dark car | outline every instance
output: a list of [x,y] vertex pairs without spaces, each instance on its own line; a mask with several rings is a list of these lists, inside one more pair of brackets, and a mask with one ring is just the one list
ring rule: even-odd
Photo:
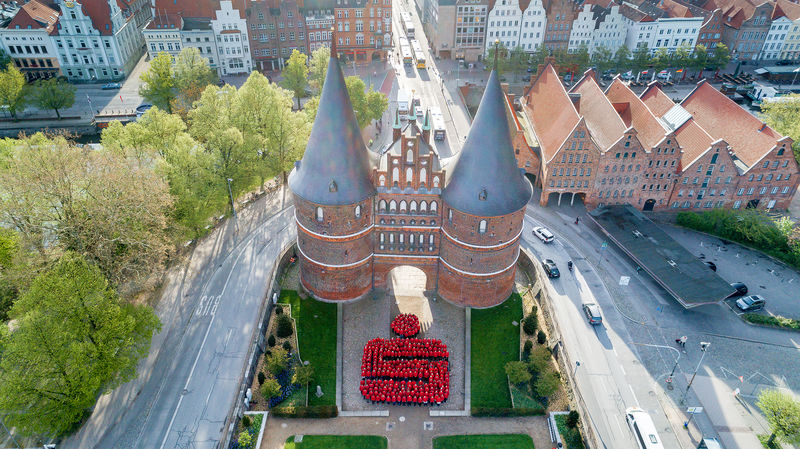
[[765,306],[765,299],[759,295],[751,295],[738,299],[736,302],[737,307],[744,312],[748,312],[760,310]]
[[560,273],[558,268],[554,261],[550,259],[546,259],[541,263],[546,273],[549,278],[560,278]]
[[121,84],[117,82],[112,82],[104,84],[101,88],[103,90],[114,90],[119,89],[121,88]]
[[790,60],[785,59],[783,60],[777,61],[776,65],[777,64],[779,66],[783,66],[792,65],[792,61]]
[[528,67],[527,69],[527,73],[532,73],[536,70],[532,67]]
[[714,262],[708,261],[704,261],[704,264],[713,271],[716,272],[717,270],[717,268]]
[[594,303],[586,303],[581,306],[590,324],[595,325],[602,324],[602,317],[600,313],[600,309],[598,305]]
[[730,284],[732,288],[733,288],[737,291],[733,293],[727,298],[729,298],[746,295],[748,293],[748,289],[746,285],[743,283],[739,282],[735,282]]
[[530,75],[526,75],[522,77],[522,81],[527,82],[529,82],[531,80],[531,76]]

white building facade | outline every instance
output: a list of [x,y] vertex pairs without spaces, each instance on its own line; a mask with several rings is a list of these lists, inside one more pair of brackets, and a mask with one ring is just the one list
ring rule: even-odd
[[604,47],[613,53],[625,44],[627,32],[625,19],[620,12],[620,6],[613,3],[608,8],[594,4],[585,4],[573,22],[568,49],[572,53],[585,44],[590,54],[600,47]]
[[118,80],[123,79],[131,72],[142,54],[144,41],[142,34],[132,21],[128,21],[115,0],[99,0],[105,2],[99,6],[95,5],[90,9],[96,17],[90,17],[79,1],[57,0],[57,4],[60,9],[60,16],[57,33],[53,36],[58,52],[62,74],[74,82],[87,81]]
[[778,18],[773,18],[771,25],[766,37],[761,51],[757,59],[764,60],[772,60],[779,59],[787,38],[790,34],[793,25],[791,20],[784,15]]
[[546,15],[541,0],[531,0],[524,12],[520,7],[519,0],[497,0],[488,14],[487,21],[487,27],[486,52],[494,45],[495,41],[499,40],[506,48],[513,49],[520,47],[527,52],[533,52],[543,43],[546,26]]
[[[6,27],[0,27],[0,47],[13,63],[25,76],[28,81],[51,78],[59,75],[59,63],[54,41],[49,35],[55,31],[58,20],[58,12],[35,1],[31,1],[18,9],[10,21],[4,21],[0,16],[0,23],[6,22]],[[13,14],[13,10],[8,12]]]
[[253,63],[250,54],[248,33],[246,20],[243,16],[244,12],[234,9],[230,0],[223,0],[211,21],[211,26],[215,36],[219,57],[219,66],[222,75],[250,73],[253,67]]
[[673,54],[680,46],[688,46],[693,52],[699,35],[699,31],[704,21],[704,17],[682,17],[680,18],[661,18],[656,21],[657,31],[654,35],[654,43],[651,48],[655,51],[664,47],[668,53]]

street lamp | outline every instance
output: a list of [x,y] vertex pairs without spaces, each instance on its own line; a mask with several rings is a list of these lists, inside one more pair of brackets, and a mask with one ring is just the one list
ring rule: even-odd
[[235,208],[234,201],[232,195],[231,182],[234,180],[231,178],[226,178],[229,194],[232,209],[235,225],[236,230],[238,233],[238,219],[237,214]]
[[697,372],[702,363],[708,347],[710,346],[711,342],[700,342],[700,347],[702,354],[700,360],[697,365],[684,393],[680,401],[682,404],[684,403]]
[[795,74],[793,78],[792,85],[794,85],[795,84],[797,79],[798,73],[800,73],[800,67],[797,68],[792,71],[795,73]]
[[576,361],[575,364],[575,369],[574,369],[572,377],[574,378],[576,374],[578,367],[582,364],[578,361]]

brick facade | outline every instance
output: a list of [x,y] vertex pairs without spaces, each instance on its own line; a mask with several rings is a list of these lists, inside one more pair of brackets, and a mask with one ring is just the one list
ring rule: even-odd
[[336,39],[336,48],[338,53],[347,59],[362,62],[368,62],[374,60],[386,60],[388,51],[392,46],[392,5],[391,0],[340,0],[334,9],[335,21],[335,26],[333,38]]

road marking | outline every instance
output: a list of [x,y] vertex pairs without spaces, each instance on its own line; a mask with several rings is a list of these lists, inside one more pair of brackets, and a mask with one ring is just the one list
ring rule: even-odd
[[[189,384],[192,378],[200,357],[203,353],[203,349],[206,343],[207,339],[216,317],[216,307],[215,305],[213,314],[193,364],[186,382],[183,388],[184,391],[188,389]],[[164,437],[160,446],[160,449],[164,448],[170,433],[172,426],[181,406],[182,400],[185,395],[181,394],[165,433]],[[242,256],[247,251],[244,249],[235,260],[223,286],[222,293],[217,297],[221,297],[225,293],[231,277]]]
[[625,370],[624,369],[624,368],[620,363],[619,367],[625,377],[627,375]]
[[633,388],[631,384],[628,384],[630,390],[632,394],[637,407],[641,408],[640,407],[640,405],[638,399],[635,394]]

